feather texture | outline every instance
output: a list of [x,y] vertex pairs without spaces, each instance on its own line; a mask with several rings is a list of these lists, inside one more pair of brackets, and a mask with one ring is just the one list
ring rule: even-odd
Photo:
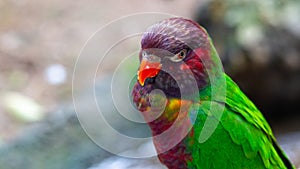
[[[226,95],[225,108],[219,124],[211,137],[206,142],[202,143],[196,142],[192,145],[188,145],[187,151],[191,152],[193,160],[188,163],[189,168],[245,168],[254,169],[276,168],[280,169],[293,167],[284,154],[280,149],[276,149],[277,145],[275,139],[269,126],[263,116],[255,106],[243,93],[239,88],[228,76],[224,74],[226,77],[227,90]],[[208,87],[200,92],[202,102],[199,110],[197,119],[193,127],[195,133],[194,136],[188,139],[197,140],[203,127],[204,122],[209,118],[214,118],[210,111],[210,102],[215,102],[220,104],[219,100],[210,100],[210,88]]]

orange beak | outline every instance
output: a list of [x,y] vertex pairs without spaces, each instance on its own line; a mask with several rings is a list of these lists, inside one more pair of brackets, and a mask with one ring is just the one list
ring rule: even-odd
[[147,78],[155,77],[159,72],[161,68],[161,63],[157,62],[151,62],[146,59],[143,59],[140,65],[140,66],[139,70],[137,74],[138,76],[138,80],[142,87],[143,85],[144,87],[144,84]]

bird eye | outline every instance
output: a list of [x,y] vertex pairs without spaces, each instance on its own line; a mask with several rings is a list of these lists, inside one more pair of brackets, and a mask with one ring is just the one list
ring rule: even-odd
[[178,58],[183,59],[184,58],[186,54],[186,50],[184,50],[180,51],[180,53],[178,54]]
[[146,51],[143,51],[142,54],[143,57],[147,56],[146,55]]
[[174,62],[179,62],[183,60],[186,56],[187,51],[188,50],[184,49],[182,50],[178,53],[172,57],[170,57],[170,60]]

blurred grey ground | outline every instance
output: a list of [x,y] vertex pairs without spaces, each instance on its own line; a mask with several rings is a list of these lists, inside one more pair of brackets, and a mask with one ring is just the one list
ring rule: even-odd
[[[80,126],[72,104],[71,95],[71,79],[76,57],[87,39],[100,27],[114,19],[137,12],[158,11],[195,19],[207,28],[215,43],[224,64],[225,69],[262,111],[269,121],[279,142],[297,166],[300,167],[300,127],[299,123],[300,81],[300,37],[299,32],[300,28],[300,4],[298,0],[280,1],[247,1],[239,2],[234,0],[206,2],[194,0],[185,1],[173,0],[154,0],[141,1],[135,0],[130,2],[120,1],[87,1],[83,2],[65,1],[29,1],[1,0],[0,7],[0,98],[16,92],[19,99],[25,99],[36,113],[20,114],[0,104],[0,169],[13,168],[28,168],[32,169],[49,168],[121,168],[139,168],[147,166],[151,168],[162,168],[156,158],[142,159],[124,159],[109,153],[100,148],[91,141]],[[146,127],[137,127],[119,120],[114,120],[114,126],[124,133],[143,135],[147,131]],[[67,76],[59,83],[54,83],[47,78],[47,71],[54,65],[60,65]],[[106,75],[101,73],[97,84],[98,97],[105,97],[109,85],[105,79]],[[82,94],[82,106],[89,107],[89,103],[85,102],[85,96],[86,88],[92,87],[82,81],[82,89],[75,89]],[[147,144],[142,144],[132,151],[147,150]],[[111,144],[122,145],[118,140],[111,138]],[[106,74],[111,75],[112,68],[108,65]],[[114,112],[113,106],[108,104],[107,109]],[[18,107],[21,102],[17,101],[12,105]],[[84,80],[85,72],[81,72]],[[119,55],[120,61],[123,56]],[[140,44],[131,44],[135,46]]]

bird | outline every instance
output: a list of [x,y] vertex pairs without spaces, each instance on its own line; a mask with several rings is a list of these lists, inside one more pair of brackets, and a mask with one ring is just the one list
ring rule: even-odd
[[274,169],[295,168],[287,156],[277,143],[270,126],[258,109],[231,78],[224,72],[218,55],[211,39],[206,30],[194,21],[181,17],[174,17],[162,20],[152,25],[142,34],[139,55],[139,66],[136,75],[136,80],[132,88],[131,94],[133,103],[143,116],[151,130],[154,145],[160,162],[170,169],[264,169]]

